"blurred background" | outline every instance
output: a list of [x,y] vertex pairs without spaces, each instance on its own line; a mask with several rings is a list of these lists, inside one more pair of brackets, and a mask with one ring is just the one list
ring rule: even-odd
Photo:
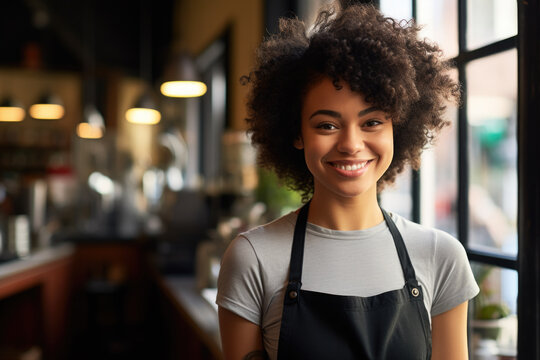
[[[221,359],[215,304],[215,286],[221,255],[230,240],[239,232],[294,210],[301,204],[299,195],[280,185],[276,177],[256,166],[254,149],[245,133],[244,89],[238,80],[253,67],[254,51],[263,38],[276,31],[279,16],[296,16],[311,24],[319,7],[331,1],[319,0],[134,0],[80,0],[16,0],[0,3],[0,275],[0,359],[118,359],[156,358]],[[518,231],[518,4],[513,0],[382,0],[374,2],[388,17],[416,21],[424,26],[420,35],[438,43],[452,66],[451,74],[463,84],[463,107],[446,109],[451,124],[423,155],[421,171],[406,170],[381,197],[381,205],[414,221],[445,230],[464,243],[482,292],[471,304],[471,359],[512,359],[517,357]]]

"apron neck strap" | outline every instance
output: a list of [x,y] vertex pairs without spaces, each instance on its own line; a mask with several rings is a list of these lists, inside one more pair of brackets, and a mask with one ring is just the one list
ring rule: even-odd
[[406,282],[410,284],[417,285],[416,277],[414,269],[402,237],[394,222],[389,215],[385,210],[381,208],[384,218],[394,241],[398,255],[404,275]]
[[[307,202],[300,210],[296,222],[292,247],[289,274],[289,283],[301,284],[304,249],[306,228],[310,202]],[[394,241],[400,262],[406,282],[412,285],[417,285],[416,275],[402,237],[397,227],[387,212],[383,209],[381,209],[386,223]]]
[[310,202],[309,200],[300,210],[296,222],[292,247],[290,265],[289,282],[301,284],[301,280],[302,272],[304,249],[305,237],[308,213],[309,209]]

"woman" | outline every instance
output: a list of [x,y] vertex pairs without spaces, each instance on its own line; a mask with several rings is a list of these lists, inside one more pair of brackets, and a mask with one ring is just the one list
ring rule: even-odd
[[257,147],[260,164],[271,169],[292,188],[301,192],[307,203],[298,211],[240,235],[232,242],[223,257],[217,296],[223,351],[226,359],[430,359],[467,359],[467,303],[478,291],[464,249],[458,241],[446,233],[410,222],[396,214],[388,214],[379,207],[377,195],[408,163],[417,169],[422,150],[446,123],[441,117],[447,101],[458,101],[460,87],[449,78],[438,47],[417,39],[418,28],[414,24],[393,22],[368,5],[351,5],[341,9],[331,7],[320,12],[314,28],[308,36],[302,22],[296,19],[281,20],[279,33],[264,42],[259,49],[256,68],[245,80],[250,86],[248,121],[253,143]]

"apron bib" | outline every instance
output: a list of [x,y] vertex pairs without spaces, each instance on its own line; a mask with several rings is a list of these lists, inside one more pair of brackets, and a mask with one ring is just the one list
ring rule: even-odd
[[290,264],[289,282],[285,294],[278,348],[278,359],[341,359],[367,359],[371,360],[394,359],[406,360],[411,359],[431,359],[431,332],[428,314],[424,305],[422,290],[417,281],[414,270],[401,235],[390,216],[383,210],[383,214],[394,241],[405,278],[405,286],[401,289],[387,292],[371,297],[343,296],[302,290],[301,283],[305,236],[309,203],[300,210],[295,227]]

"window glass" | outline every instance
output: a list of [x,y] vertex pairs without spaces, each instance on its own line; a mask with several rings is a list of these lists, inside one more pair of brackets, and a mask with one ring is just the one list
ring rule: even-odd
[[[457,176],[457,108],[453,105],[449,105],[444,118],[450,121],[450,125],[442,129],[437,138],[434,146],[424,151],[422,158],[422,162],[420,174],[421,178],[421,192],[420,196],[421,202],[421,223],[424,225],[438,228],[447,232],[457,237],[457,191],[458,187]],[[455,76],[457,77],[457,71],[454,71]]]
[[412,17],[412,1],[394,0],[380,0],[380,9],[382,13],[386,16],[391,17],[397,20],[410,20]]
[[505,0],[467,0],[467,34],[466,34],[467,48],[472,49],[480,47],[496,41],[504,39],[513,36],[517,34],[517,1]]
[[383,208],[389,211],[394,212],[412,221],[412,195],[411,188],[412,170],[407,166],[402,173],[396,177],[396,181],[392,184],[386,186],[380,195],[380,203]]
[[469,130],[469,199],[470,218],[469,243],[471,248],[480,248],[513,254],[517,254],[517,141],[516,137],[517,121],[517,51],[514,49],[471,62],[466,68],[467,84],[467,114]]
[[510,270],[473,262],[471,265],[477,282],[480,288],[480,294],[470,302],[471,314],[470,319],[471,335],[471,352],[473,360],[496,359],[516,359],[517,353],[517,318],[516,314],[518,285],[518,276],[516,270]]
[[444,52],[445,58],[451,58],[457,56],[458,52],[458,9],[457,0],[434,1],[432,0],[416,0],[416,13],[417,23],[421,25],[422,29],[420,33],[420,37],[430,39],[437,43]]

